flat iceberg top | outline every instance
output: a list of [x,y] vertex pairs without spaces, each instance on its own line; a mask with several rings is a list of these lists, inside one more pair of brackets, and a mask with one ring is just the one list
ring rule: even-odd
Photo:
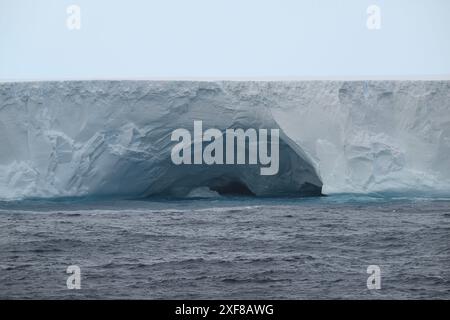
[[[341,193],[411,192],[450,195],[450,81],[218,81],[206,82],[180,81],[62,81],[51,82],[0,83],[0,200],[33,197],[88,196],[110,196],[139,197],[157,194],[186,195],[218,181],[239,182],[255,195],[304,195],[310,185],[321,189],[324,194]],[[223,130],[230,127],[280,128],[280,173],[272,177],[261,177],[252,166],[222,167],[218,166],[176,167],[170,161],[170,133],[177,128],[191,128],[194,120],[202,120],[206,126]]]

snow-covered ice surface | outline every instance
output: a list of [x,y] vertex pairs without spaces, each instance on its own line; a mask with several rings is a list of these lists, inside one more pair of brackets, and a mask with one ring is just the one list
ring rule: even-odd
[[[256,195],[305,195],[313,185],[325,194],[344,193],[414,193],[426,195],[450,195],[450,81],[335,81],[237,82],[147,81],[67,81],[61,82],[0,83],[0,199],[72,196],[106,196],[141,197],[157,194],[188,195],[214,184],[240,180]],[[259,176],[259,166],[174,166],[170,160],[170,151],[174,143],[170,141],[170,133],[177,128],[192,129],[194,120],[203,120],[204,128],[281,128],[280,173],[274,176]]]

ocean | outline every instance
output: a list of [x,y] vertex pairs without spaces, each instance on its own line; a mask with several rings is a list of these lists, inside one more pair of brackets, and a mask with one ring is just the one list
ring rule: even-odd
[[[38,200],[0,202],[0,298],[5,299],[304,299],[450,299],[450,199],[399,198],[341,195],[316,198],[277,198],[225,197],[206,199],[166,199],[126,200],[80,199]],[[81,272],[80,289],[68,289],[66,282],[70,274],[65,272],[70,265],[78,266]],[[380,290],[369,290],[367,285],[369,265],[379,266],[381,283]]]

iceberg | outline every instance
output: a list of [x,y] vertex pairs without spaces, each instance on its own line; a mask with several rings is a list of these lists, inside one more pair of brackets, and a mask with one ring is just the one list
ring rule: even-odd
[[[0,83],[0,199],[79,196],[149,197],[154,195],[187,196],[237,193],[261,196],[305,196],[342,193],[391,193],[450,194],[450,82],[443,81],[129,81],[84,81],[10,82]],[[192,128],[195,120],[203,120],[204,126],[223,130],[230,128],[278,128],[280,133],[279,152],[279,173],[273,176],[259,175],[259,166],[245,165],[224,166],[214,165],[176,166],[170,159],[173,143],[170,138],[172,131],[178,128]]]

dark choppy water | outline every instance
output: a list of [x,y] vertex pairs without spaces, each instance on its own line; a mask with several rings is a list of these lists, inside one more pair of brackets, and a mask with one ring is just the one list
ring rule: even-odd
[[[261,299],[284,298],[288,299],[333,298],[395,298],[450,298],[450,201],[445,200],[348,198],[342,196],[308,200],[270,199],[237,199],[170,201],[65,201],[53,202],[35,201],[0,204],[0,298],[188,298]],[[65,269],[70,265],[78,265],[82,269],[81,290],[67,290]],[[368,290],[366,268],[370,264],[380,265],[382,274],[382,290]]]

